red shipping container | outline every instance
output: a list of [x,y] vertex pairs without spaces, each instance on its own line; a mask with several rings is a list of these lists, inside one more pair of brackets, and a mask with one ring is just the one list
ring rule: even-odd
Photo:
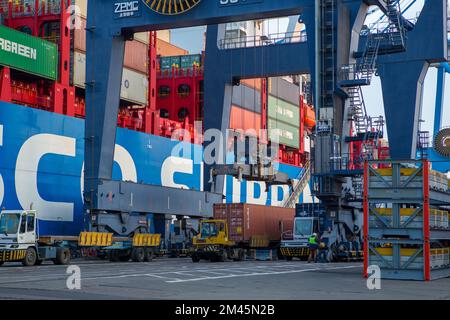
[[238,243],[249,242],[252,237],[265,237],[271,242],[280,242],[282,233],[288,231],[292,231],[295,214],[295,209],[279,207],[248,204],[214,204],[214,219],[225,220],[228,222],[229,232],[229,239]]
[[255,130],[258,137],[259,137],[261,126],[261,115],[245,109],[240,108],[236,106],[232,106],[231,110],[230,119],[230,129],[247,131],[248,130]]

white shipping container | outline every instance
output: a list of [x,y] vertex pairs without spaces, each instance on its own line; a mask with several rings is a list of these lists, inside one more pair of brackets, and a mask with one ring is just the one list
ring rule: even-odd
[[[126,68],[124,68],[123,71],[121,91],[121,99],[137,104],[144,105],[147,103],[148,83],[147,76],[145,75]],[[73,82],[76,87],[85,88],[86,76],[86,57],[84,53],[74,51],[74,63]]]
[[121,93],[121,98],[128,101],[139,104],[144,105],[147,103],[148,84],[148,80],[146,75],[134,71],[126,68],[124,68],[123,71]]
[[305,131],[304,136],[304,151],[308,153],[311,153],[311,140],[309,136],[308,135],[307,131]]

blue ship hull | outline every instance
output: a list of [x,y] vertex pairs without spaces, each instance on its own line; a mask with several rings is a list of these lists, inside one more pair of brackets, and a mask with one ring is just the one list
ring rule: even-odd
[[[0,102],[0,206],[12,210],[33,208],[39,212],[40,219],[39,232],[46,235],[78,235],[83,225],[82,200],[84,148],[84,120],[11,104]],[[113,174],[113,178],[166,186],[202,190],[202,163],[194,159],[201,159],[202,151],[201,146],[189,144],[187,154],[174,154],[174,147],[180,143],[166,138],[118,128]],[[287,186],[273,186],[266,194],[264,184],[255,182],[239,182],[231,177],[226,177],[226,202],[244,202],[271,205],[279,205],[290,195]],[[279,170],[286,173],[292,178],[298,177],[301,168],[280,164]],[[310,197],[309,189],[307,195],[301,196],[299,201]]]

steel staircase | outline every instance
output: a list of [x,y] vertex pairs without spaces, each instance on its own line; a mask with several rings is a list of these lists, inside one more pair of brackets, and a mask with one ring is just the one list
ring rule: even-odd
[[384,0],[387,8],[386,17],[388,21],[387,26],[382,32],[384,37],[381,48],[380,53],[383,54],[391,53],[402,52],[406,50],[406,30],[403,25],[401,18],[400,0]]
[[361,87],[352,87],[348,89],[348,97],[350,101],[350,110],[349,114],[350,120],[354,121],[355,128],[355,132],[357,135],[366,134],[368,127],[368,119],[365,105],[363,97]]
[[356,64],[344,65],[341,69],[341,77],[340,86],[346,88],[351,88],[370,85],[371,81],[376,69],[376,65],[381,41],[383,39],[377,34],[368,33],[367,38],[364,54]]
[[304,168],[297,178],[297,181],[293,187],[292,193],[290,194],[289,198],[284,201],[283,207],[288,208],[295,208],[298,199],[301,194],[310,180],[311,174],[311,172],[310,161],[308,161],[305,166]]

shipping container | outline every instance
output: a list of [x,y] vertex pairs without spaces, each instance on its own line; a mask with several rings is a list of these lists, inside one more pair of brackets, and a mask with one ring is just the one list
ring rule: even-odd
[[297,105],[299,104],[300,94],[300,90],[299,86],[288,81],[282,78],[269,78],[268,85],[268,94],[277,97],[282,97],[286,101],[292,104]]
[[147,75],[131,70],[127,68],[124,68],[123,71],[121,91],[121,99],[134,103],[142,105],[146,105],[148,100],[147,98],[148,90],[148,80]]
[[181,60],[180,56],[169,56],[167,57],[160,57],[159,59],[159,63],[161,71],[171,71],[173,67],[174,68],[180,68]]
[[232,94],[232,104],[251,111],[257,113],[261,113],[261,92],[254,89],[246,85],[241,84],[240,86],[234,86]]
[[74,2],[76,6],[80,9],[80,13],[83,17],[87,17],[87,0],[75,0]]
[[158,38],[157,49],[157,55],[162,57],[177,56],[185,55],[189,53],[188,51],[171,44],[163,39]]
[[257,136],[259,136],[261,127],[261,115],[239,107],[237,106],[232,106],[231,110],[230,119],[230,129],[247,131],[250,130],[254,130]]
[[262,79],[258,79],[260,78],[256,79],[242,79],[241,82],[241,86],[242,84],[254,89],[258,90],[256,91],[261,91],[262,83]]
[[257,237],[267,238],[270,242],[275,243],[280,241],[282,233],[292,230],[295,213],[295,209],[279,207],[248,204],[218,204],[214,205],[214,218],[227,221],[229,229],[229,239],[238,243],[249,242],[252,238]]
[[80,51],[85,52],[86,50],[86,32],[85,27],[86,29],[86,19],[87,18],[78,16],[80,20],[80,28],[76,28],[73,33],[73,43],[74,49]]
[[[123,72],[121,92],[121,99],[134,103],[141,105],[147,104],[148,80],[147,75],[131,70],[127,68],[123,68]],[[84,53],[74,51],[74,60],[73,81],[74,85],[81,88],[85,88],[86,57]]]
[[269,118],[267,123],[269,132],[269,139],[275,142],[275,135],[278,134],[278,140],[279,144],[282,144],[294,148],[298,149],[300,146],[299,140],[300,132],[298,127],[295,127],[280,121],[273,119]]
[[299,102],[295,105],[287,102],[282,99],[272,96],[268,96],[268,117],[288,124],[295,127],[300,127],[300,113]]
[[58,52],[56,44],[29,35],[0,25],[0,64],[6,66],[29,73],[53,80],[56,80],[58,76]]
[[[137,40],[131,41],[127,41],[125,45],[124,67],[137,71],[141,73],[148,73],[148,38],[146,42]],[[74,39],[73,41],[75,51],[86,52],[86,18],[80,16],[81,28],[74,31]],[[142,33],[137,37],[146,37]],[[135,37],[139,34],[135,34]]]
[[196,54],[192,55],[184,55],[180,57],[180,68],[184,70],[188,69],[192,69],[194,66],[198,67],[202,66],[202,56],[199,54]]
[[147,44],[135,40],[135,41],[126,41],[124,60],[124,67],[137,71],[141,73],[148,73],[148,51],[149,49]]
[[139,32],[134,34],[134,38],[135,40],[143,43],[148,45],[149,44],[149,40],[150,34],[149,32]]

